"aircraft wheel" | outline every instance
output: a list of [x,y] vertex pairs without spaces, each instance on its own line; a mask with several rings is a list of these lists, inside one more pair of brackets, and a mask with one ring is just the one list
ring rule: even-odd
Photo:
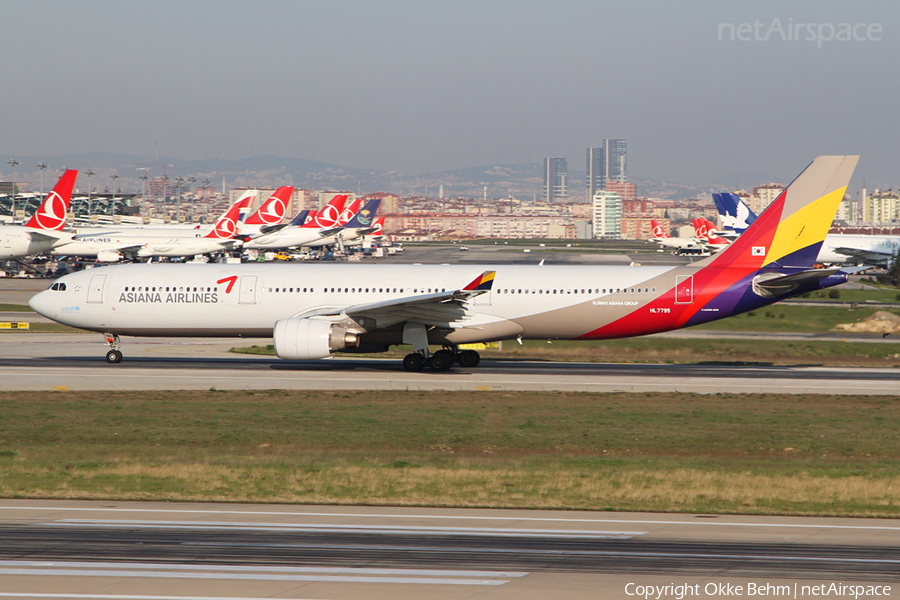
[[452,367],[453,361],[453,354],[449,351],[445,350],[441,350],[436,352],[431,356],[429,365],[432,371],[439,372],[447,371]]
[[412,353],[403,358],[403,365],[404,369],[411,372],[417,372],[423,370],[424,366],[424,359],[422,355],[417,353]]
[[470,368],[477,367],[480,362],[480,357],[479,353],[473,350],[466,350],[459,353],[457,357],[457,361],[461,367]]
[[106,355],[106,359],[109,364],[116,364],[120,363],[123,357],[121,351],[117,350],[110,350]]

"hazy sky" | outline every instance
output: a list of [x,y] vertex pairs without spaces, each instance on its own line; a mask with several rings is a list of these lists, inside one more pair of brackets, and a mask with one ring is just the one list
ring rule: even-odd
[[[794,175],[819,153],[861,153],[857,180],[865,176],[869,187],[900,187],[897,144],[900,131],[900,4],[896,0],[843,2],[782,2],[500,1],[282,0],[76,1],[0,0],[4,54],[0,74],[0,159],[84,152],[118,152],[184,158],[240,158],[268,153],[347,165],[418,173],[494,163],[540,162],[546,155],[567,157],[573,170],[584,170],[585,149],[613,136],[627,139],[631,175],[692,183],[736,173],[761,173],[781,180]],[[840,23],[864,24],[854,32],[864,40],[828,41],[829,25],[840,30]],[[804,22],[799,41],[784,41],[777,29],[761,40],[778,18],[783,30]],[[748,41],[732,40],[729,27],[759,21]]]

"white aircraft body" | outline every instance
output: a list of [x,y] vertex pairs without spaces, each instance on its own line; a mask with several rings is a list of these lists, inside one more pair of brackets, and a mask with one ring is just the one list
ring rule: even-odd
[[900,249],[900,236],[856,234],[828,234],[819,253],[817,260],[822,263],[829,264],[842,263],[846,262],[873,265],[889,266]]
[[314,223],[303,225],[290,225],[244,242],[244,248],[251,249],[274,249],[298,247],[320,247],[338,243],[338,237],[343,241],[356,240],[366,233],[374,231],[373,220],[381,199],[370,200],[368,204],[353,215],[344,210],[339,219],[340,224],[333,227],[316,227]]
[[671,237],[656,220],[651,220],[653,236],[650,240],[665,248],[670,248],[678,250],[685,249],[698,250],[704,250],[704,245],[698,239],[694,238]]
[[[211,336],[273,337],[278,356],[292,361],[325,358],[336,352],[372,352],[407,343],[414,349],[402,362],[407,370],[446,370],[455,362],[463,366],[477,366],[480,357],[473,351],[459,351],[459,344],[514,339],[608,339],[650,334],[703,323],[754,310],[792,296],[845,283],[852,269],[814,269],[813,251],[824,239],[859,157],[852,156],[819,156],[791,185],[767,218],[761,219],[734,243],[716,255],[685,266],[582,266],[496,265],[486,271],[474,265],[270,264],[129,265],[105,267],[66,275],[30,300],[31,307],[39,313],[66,325],[104,333],[110,346],[106,360],[114,364],[122,359],[119,336]],[[429,345],[440,345],[443,349],[430,354]]]
[[8,260],[48,252],[56,244],[71,240],[73,233],[64,231],[69,204],[77,175],[77,170],[68,170],[62,176],[54,188],[25,225],[0,225],[0,260]]
[[[203,238],[214,231],[218,222],[229,214],[230,206],[216,221],[213,225],[200,227],[184,224],[173,224],[161,225],[157,224],[141,225],[84,226],[75,228],[75,233],[79,236],[95,236],[99,237],[122,236],[135,237],[148,236],[154,239],[162,238]],[[248,190],[242,194],[235,203],[240,206],[242,211],[251,206],[258,196],[258,190]]]
[[142,231],[104,232],[93,234],[78,235],[53,247],[52,253],[56,255],[69,256],[94,257],[103,262],[117,262],[123,259],[131,259],[155,257],[185,257],[223,251],[232,248],[238,241],[233,238],[238,231],[240,210],[248,204],[248,199],[240,198],[216,223],[212,231],[202,237],[180,237],[168,235],[154,236]]

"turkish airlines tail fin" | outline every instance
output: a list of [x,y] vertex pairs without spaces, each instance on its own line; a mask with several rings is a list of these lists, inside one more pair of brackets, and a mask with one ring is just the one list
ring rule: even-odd
[[65,225],[72,193],[77,176],[78,170],[67,170],[61,177],[50,193],[25,225],[27,227],[44,230],[54,230],[59,231],[63,229]]
[[663,239],[671,237],[668,232],[664,230],[662,226],[655,220],[651,220],[652,232],[653,237],[659,239]]
[[255,199],[255,195],[250,195],[244,194],[217,220],[211,232],[203,237],[218,239],[231,239],[240,231],[240,212],[250,206]]
[[384,227],[385,217],[380,217],[375,220],[373,227],[374,231],[368,235],[375,236],[382,236]]
[[245,220],[245,224],[250,225],[275,225],[281,222],[284,218],[294,190],[294,186],[281,186],[265,201],[255,213]]
[[337,225],[344,226],[355,216],[361,204],[361,198],[358,198],[350,204],[345,206],[340,215]]
[[324,207],[316,214],[315,218],[308,222],[304,227],[320,228],[332,228],[336,226],[338,222],[345,202],[348,197],[347,195],[337,195]]

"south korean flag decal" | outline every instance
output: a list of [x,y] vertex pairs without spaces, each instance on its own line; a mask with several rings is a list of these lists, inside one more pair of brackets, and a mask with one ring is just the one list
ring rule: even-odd
[[752,249],[752,256],[765,256],[766,254],[766,248],[763,246],[753,246]]

